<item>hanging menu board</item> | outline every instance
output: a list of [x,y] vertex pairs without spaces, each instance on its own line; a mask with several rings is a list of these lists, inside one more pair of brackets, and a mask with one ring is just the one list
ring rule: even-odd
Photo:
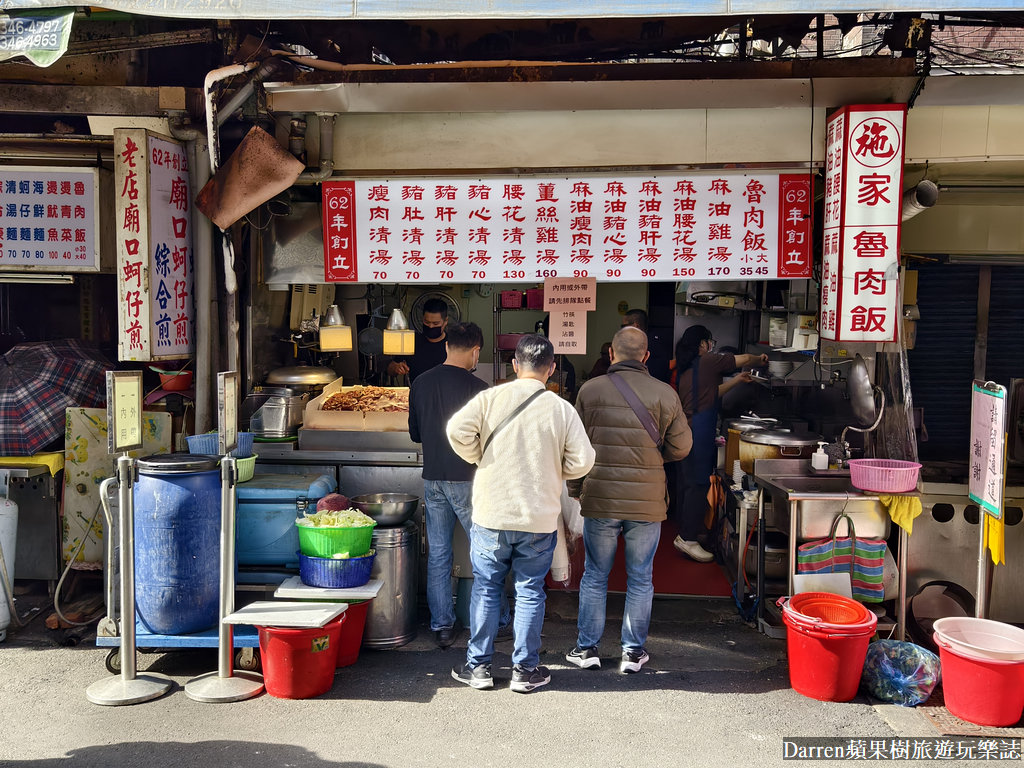
[[13,270],[33,270],[57,272],[99,271],[98,208],[99,185],[97,169],[86,169],[0,166],[0,268]]
[[326,281],[331,282],[445,282],[468,283],[531,281],[556,277],[577,278],[590,277],[602,281],[675,281],[682,280],[799,279],[811,277],[811,183],[808,175],[703,173],[683,175],[632,175],[565,177],[428,178],[337,181],[323,183],[323,216]]

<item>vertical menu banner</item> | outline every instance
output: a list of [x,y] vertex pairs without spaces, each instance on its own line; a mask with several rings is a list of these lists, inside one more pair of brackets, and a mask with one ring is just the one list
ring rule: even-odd
[[194,312],[191,196],[187,155],[179,142],[139,129],[117,129],[114,134],[115,154],[115,203],[118,279],[119,359],[138,361],[189,358],[194,348]]
[[994,383],[975,380],[972,385],[969,497],[990,515],[998,519],[1002,513],[1005,475],[1006,415],[1006,388]]
[[830,117],[826,130],[826,182],[824,208],[821,334],[824,339],[853,342],[890,342],[895,340],[900,319],[898,285],[902,182],[906,111],[904,104],[846,106]]

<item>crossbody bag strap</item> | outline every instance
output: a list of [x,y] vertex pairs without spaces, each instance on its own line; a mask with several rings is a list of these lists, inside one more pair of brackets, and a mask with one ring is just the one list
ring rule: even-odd
[[516,417],[532,402],[547,390],[542,388],[531,395],[527,398],[500,422],[489,435],[484,444],[481,457],[486,453],[488,447],[496,435],[503,429]]
[[650,413],[627,382],[616,373],[608,373],[607,375],[631,408],[659,450],[662,448],[663,442],[653,418]]

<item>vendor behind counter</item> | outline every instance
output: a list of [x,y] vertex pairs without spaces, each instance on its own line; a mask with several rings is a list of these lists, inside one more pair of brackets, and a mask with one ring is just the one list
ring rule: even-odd
[[442,299],[430,299],[423,304],[423,330],[415,333],[414,352],[411,357],[395,357],[386,364],[387,374],[394,377],[408,375],[410,383],[420,374],[444,362],[446,357],[446,330],[448,322],[448,306]]

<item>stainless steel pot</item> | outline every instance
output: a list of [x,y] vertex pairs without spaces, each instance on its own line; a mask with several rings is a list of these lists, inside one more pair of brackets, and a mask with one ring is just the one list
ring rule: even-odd
[[762,419],[743,416],[738,418],[726,420],[723,425],[726,431],[726,443],[724,467],[725,472],[731,475],[733,471],[734,462],[739,459],[739,448],[741,435],[748,432],[776,428],[776,420],[772,418]]
[[754,461],[758,459],[782,459],[809,458],[821,437],[814,435],[797,433],[780,430],[760,430],[745,433],[740,436],[739,458],[742,470],[752,474]]
[[250,393],[246,399],[243,410],[253,409],[249,422],[249,429],[256,437],[273,438],[282,438],[296,435],[302,423],[305,405],[309,395],[298,395],[293,393],[291,389],[278,387],[269,387],[260,392]]

